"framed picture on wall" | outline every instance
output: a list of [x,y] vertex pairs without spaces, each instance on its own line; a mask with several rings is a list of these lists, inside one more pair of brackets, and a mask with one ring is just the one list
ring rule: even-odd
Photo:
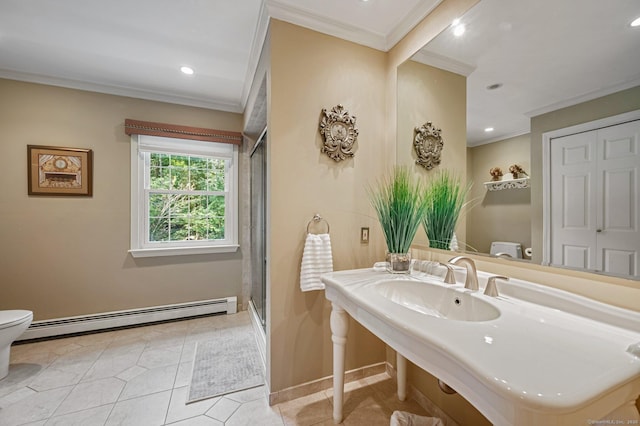
[[28,195],[35,195],[90,196],[92,196],[92,170],[93,154],[91,149],[70,148],[47,146],[27,145],[28,165]]

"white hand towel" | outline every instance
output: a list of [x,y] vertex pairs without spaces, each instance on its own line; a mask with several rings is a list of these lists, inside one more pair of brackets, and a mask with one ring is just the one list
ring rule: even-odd
[[426,417],[402,411],[393,411],[390,421],[390,426],[445,426],[441,419],[433,417]]
[[307,234],[303,254],[301,266],[300,286],[302,291],[321,290],[325,288],[324,284],[319,280],[321,274],[333,271],[333,266],[330,237],[329,234]]

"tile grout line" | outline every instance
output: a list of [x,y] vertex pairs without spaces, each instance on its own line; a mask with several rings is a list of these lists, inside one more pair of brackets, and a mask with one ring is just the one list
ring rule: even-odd
[[[56,407],[46,419],[45,423],[49,421],[51,418],[55,417],[56,412],[65,401],[66,401],[76,388],[76,387],[82,383],[82,380],[91,369],[95,365],[111,342],[104,347],[100,352],[100,353],[92,363],[82,375],[77,383],[73,384],[72,388],[69,392]],[[80,345],[81,349],[85,349],[91,345],[86,346]],[[52,363],[42,370],[48,370],[53,363]],[[75,412],[71,412],[63,414],[61,415],[71,414]],[[85,410],[79,410],[74,413],[80,412]]]
[[178,361],[177,366],[172,385],[170,398],[166,408],[163,420],[163,425],[167,424],[167,420],[169,411],[173,400],[174,394],[177,388],[176,387],[177,378],[180,371],[180,367],[183,353],[184,353],[187,333],[189,333],[188,329],[187,329],[182,339],[182,344],[180,354]]

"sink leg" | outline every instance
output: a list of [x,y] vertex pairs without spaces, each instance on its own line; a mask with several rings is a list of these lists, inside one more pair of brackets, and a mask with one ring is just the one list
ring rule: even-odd
[[345,352],[347,337],[348,325],[348,316],[345,310],[335,303],[332,303],[332,310],[330,318],[330,324],[332,333],[333,351],[333,415],[334,423],[338,424],[342,422],[343,418],[344,377],[345,373]]
[[397,376],[397,382],[398,390],[397,388],[398,398],[401,401],[405,401],[406,397],[406,365],[407,359],[398,352],[396,352],[396,362],[397,366],[396,370]]

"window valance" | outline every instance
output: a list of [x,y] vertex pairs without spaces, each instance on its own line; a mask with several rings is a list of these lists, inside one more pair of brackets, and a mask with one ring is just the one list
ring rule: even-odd
[[130,119],[125,119],[125,133],[128,135],[144,135],[195,140],[225,143],[241,145],[242,141],[242,134],[238,132],[227,131],[195,127],[153,122],[149,122]]

